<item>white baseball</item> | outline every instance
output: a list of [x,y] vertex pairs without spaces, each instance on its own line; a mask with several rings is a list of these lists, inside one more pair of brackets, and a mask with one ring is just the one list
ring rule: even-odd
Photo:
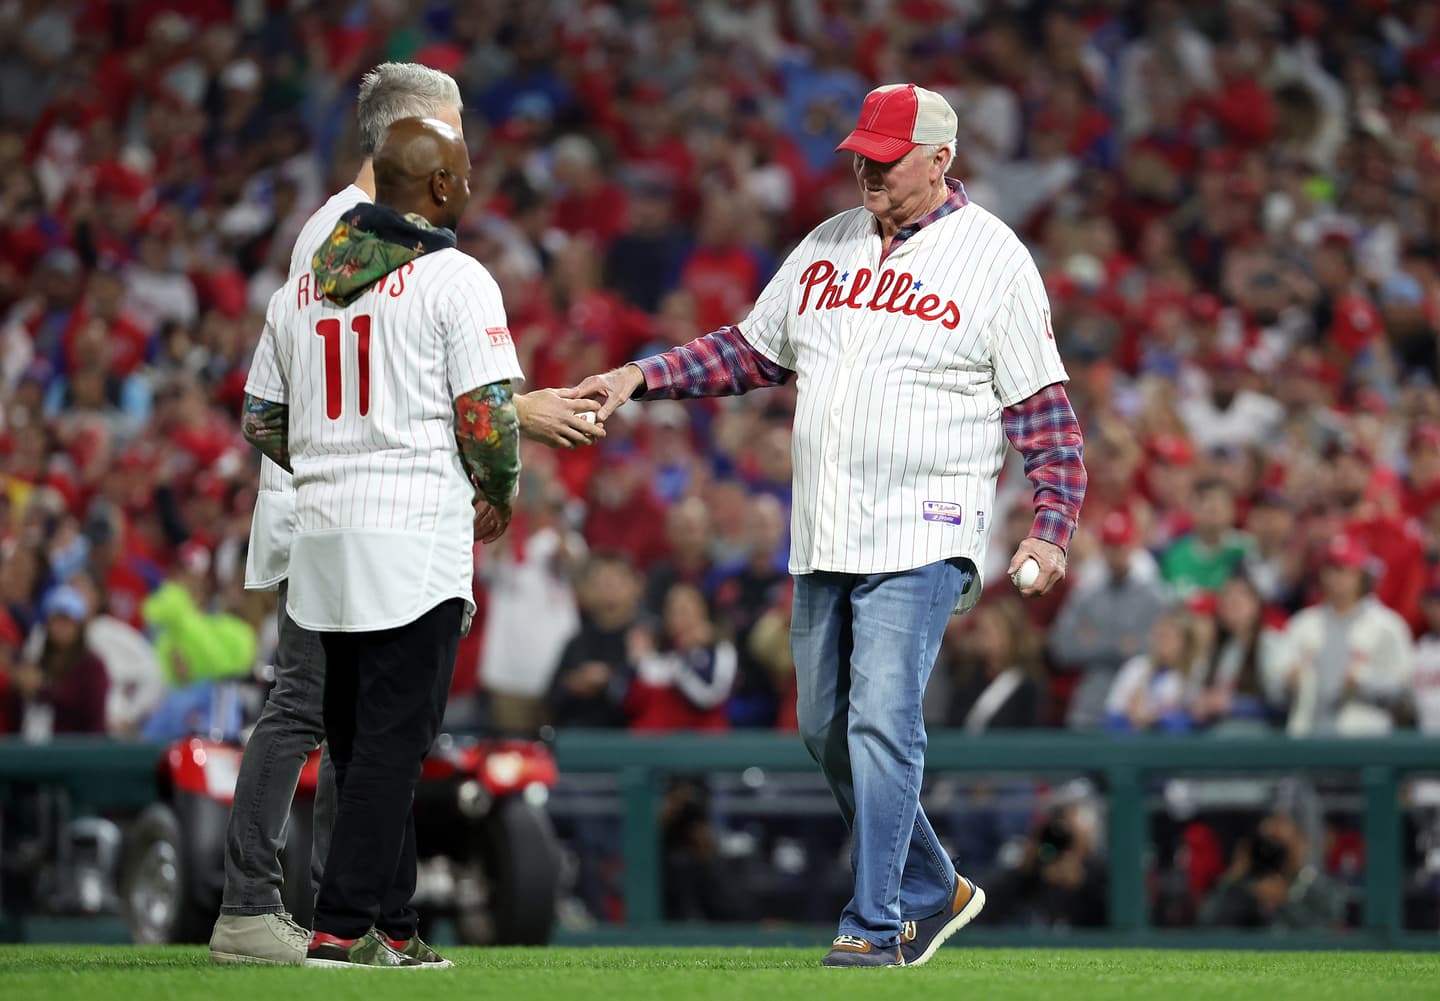
[[1021,565],[1011,576],[1012,581],[1017,589],[1024,589],[1033,586],[1039,578],[1040,568],[1037,561],[1032,557],[1025,560]]
[[577,416],[580,420],[591,423],[596,423],[596,411],[586,411],[578,414]]

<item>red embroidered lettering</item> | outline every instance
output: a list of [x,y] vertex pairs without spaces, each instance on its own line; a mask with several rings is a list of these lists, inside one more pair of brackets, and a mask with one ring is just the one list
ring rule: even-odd
[[307,271],[300,276],[297,286],[297,309],[302,309],[306,306],[310,296],[310,291],[311,275]]
[[856,273],[850,294],[843,304],[850,308],[860,308],[860,297],[864,290],[868,286],[873,274],[868,268],[861,268]]
[[398,282],[395,287],[391,289],[390,294],[392,298],[398,298],[405,290],[405,276],[413,271],[415,266],[413,262],[408,262],[404,267],[397,269],[394,273]]
[[926,294],[917,301],[915,308],[915,314],[925,321],[932,322],[939,319],[943,313],[936,308],[940,305],[940,298],[933,294]]
[[900,296],[911,290],[914,282],[913,276],[908,273],[900,273],[895,279],[895,286],[889,300],[883,308],[889,313],[906,312],[905,306],[896,306]]
[[941,320],[942,325],[950,330],[954,330],[959,326],[961,319],[961,315],[957,305],[952,301],[946,303],[944,314]]
[[883,308],[882,298],[890,289],[895,279],[895,274],[892,269],[881,273],[874,293],[868,307],[871,311],[877,311]]
[[499,346],[512,343],[512,338],[507,326],[499,326],[497,327],[487,327],[486,332],[489,338],[489,341],[492,346]]
[[830,261],[820,260],[813,263],[802,272],[801,279],[804,291],[797,315],[803,315],[808,306],[811,292],[819,285],[828,285],[835,273],[835,266]]

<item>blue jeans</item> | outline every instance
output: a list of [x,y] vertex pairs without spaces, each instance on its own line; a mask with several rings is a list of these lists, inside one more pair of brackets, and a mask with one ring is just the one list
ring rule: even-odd
[[955,869],[919,804],[927,739],[922,713],[923,696],[949,615],[976,572],[968,560],[949,560],[902,572],[861,575],[818,572],[795,577],[791,635],[798,685],[797,713],[800,732],[812,757],[817,761],[851,831],[855,892],[842,914],[839,933],[860,937],[881,948],[897,945],[902,922],[928,917],[950,904],[955,887]]

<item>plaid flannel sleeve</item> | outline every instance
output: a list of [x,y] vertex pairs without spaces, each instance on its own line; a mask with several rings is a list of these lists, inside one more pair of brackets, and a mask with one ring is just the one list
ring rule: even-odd
[[1023,456],[1026,475],[1034,486],[1035,515],[1031,535],[1066,549],[1075,530],[1087,487],[1088,477],[1083,461],[1083,444],[1081,428],[1062,384],[1054,383],[1003,411],[1004,430],[1010,442]]
[[633,362],[644,375],[645,384],[634,398],[689,398],[739,395],[752,389],[781,385],[794,373],[757,352],[736,326],[727,326],[663,353]]

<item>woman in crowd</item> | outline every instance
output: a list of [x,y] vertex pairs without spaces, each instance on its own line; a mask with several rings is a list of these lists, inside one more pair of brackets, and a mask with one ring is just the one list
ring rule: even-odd
[[946,724],[974,734],[993,729],[1015,729],[1035,727],[1041,724],[1042,695],[1039,633],[1029,626],[1019,599],[1007,596],[981,604],[971,615],[966,637],[951,667],[952,690],[946,714]]
[[90,611],[83,595],[72,587],[62,586],[52,590],[42,604],[43,624],[40,628],[38,657],[32,662],[22,662],[11,674],[5,705],[6,729],[30,740],[45,740],[59,734],[105,734],[106,726],[107,675],[103,664],[86,646],[86,629]]
[[1265,679],[1279,658],[1282,639],[1280,631],[1267,615],[1255,584],[1242,573],[1231,578],[1218,594],[1216,613],[1216,637],[1212,648],[1202,661],[1193,680],[1192,714],[1196,723],[1219,735],[1251,735],[1271,730],[1276,714],[1266,699]]
[[724,706],[736,681],[737,655],[732,643],[720,637],[703,593],[694,584],[674,584],[666,594],[663,610],[663,642],[658,648],[649,631],[640,626],[630,632],[629,652],[635,678],[627,698],[630,730],[640,732],[683,730],[713,731],[730,729]]
[[1152,630],[1149,651],[1131,658],[1121,669],[1108,695],[1106,706],[1106,726],[1110,731],[1119,733],[1149,731],[1184,733],[1193,728],[1186,697],[1199,643],[1197,626],[1190,613],[1182,609],[1170,609],[1157,620]]

